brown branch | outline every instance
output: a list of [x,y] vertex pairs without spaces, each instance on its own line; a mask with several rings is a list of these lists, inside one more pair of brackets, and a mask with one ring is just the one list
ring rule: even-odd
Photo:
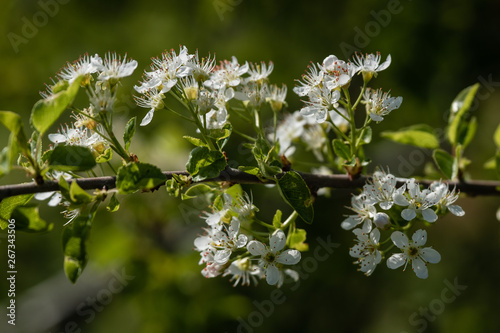
[[[370,177],[361,176],[351,181],[348,176],[336,174],[332,175],[324,175],[305,173],[301,173],[303,178],[310,188],[317,189],[324,187],[337,188],[361,188]],[[20,184],[6,185],[0,186],[0,200],[9,197],[19,195],[55,191],[59,190],[58,182],[49,180],[38,186],[35,182]],[[452,188],[454,187],[461,192],[474,196],[479,195],[500,195],[500,181],[494,181],[476,180],[463,182],[451,181],[446,182]],[[215,181],[219,182],[224,181],[235,183],[248,184],[262,184],[266,183],[257,177],[238,170],[227,167],[218,177],[204,180],[203,182]],[[112,176],[104,177],[84,178],[73,180],[68,180],[68,184],[75,180],[81,188],[87,190],[104,189],[102,188],[112,189],[116,187],[116,177]],[[164,172],[168,180],[172,178],[174,174],[189,176],[186,171],[166,171]],[[435,180],[425,180],[418,180],[418,184],[429,185]],[[398,178],[398,186],[402,185],[406,180],[402,178]]]

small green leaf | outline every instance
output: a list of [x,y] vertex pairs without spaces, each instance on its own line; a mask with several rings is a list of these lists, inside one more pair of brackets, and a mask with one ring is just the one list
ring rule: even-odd
[[137,117],[133,117],[128,121],[126,125],[125,130],[123,137],[125,145],[125,149],[127,152],[129,148],[131,143],[132,137],[134,136],[136,127],[136,121]]
[[81,274],[86,265],[88,258],[86,250],[86,242],[89,236],[93,215],[93,214],[79,216],[75,219],[63,229],[62,240],[64,259],[64,268],[66,275],[71,282],[75,283],[78,278]]
[[187,189],[187,191],[183,194],[182,195],[182,200],[194,198],[205,194],[213,191],[212,187],[209,186],[205,184],[195,184]]
[[457,159],[455,158],[445,151],[440,149],[436,149],[433,153],[433,158],[438,168],[448,179],[453,180],[456,178],[458,171],[458,166]]
[[261,173],[259,168],[258,167],[250,166],[239,166],[238,169],[239,170],[252,175],[260,175]]
[[9,111],[0,111],[0,121],[11,133],[11,140],[14,140],[22,151],[27,152],[28,148],[27,139],[24,130],[23,122],[22,121],[21,116],[16,113]]
[[130,163],[121,167],[118,171],[116,184],[120,194],[129,194],[141,189],[146,190],[152,189],[165,182],[167,178],[158,167],[150,164],[137,162],[139,163]]
[[381,133],[382,138],[383,137],[402,144],[407,144],[423,148],[435,149],[439,147],[439,141],[433,130],[430,126],[423,124],[419,124],[401,129],[397,131],[386,131]]
[[299,215],[305,222],[311,224],[314,218],[313,199],[306,183],[300,175],[300,174],[294,171],[289,171],[284,174],[277,182],[279,188],[283,198]]
[[2,150],[0,157],[0,176],[9,173],[12,166],[16,161],[21,152],[30,157],[30,153],[21,117],[16,113],[9,111],[0,111],[0,122],[11,132],[9,138],[9,145]]
[[342,140],[338,139],[334,139],[332,142],[333,148],[336,155],[343,159],[347,161],[351,160],[351,154],[349,145],[345,144]]
[[465,147],[469,145],[469,144],[472,140],[476,132],[477,128],[477,119],[476,117],[472,117],[470,121],[466,124],[466,129],[464,132],[464,138],[463,140],[459,140],[459,144],[461,141],[464,150],[466,148]]
[[225,168],[227,163],[225,157],[221,152],[217,151],[210,151],[210,149],[206,147],[195,147],[191,152],[187,163],[186,168],[192,177],[193,181],[201,181],[205,179],[216,178]]
[[183,136],[184,139],[190,143],[197,147],[208,147],[208,145],[201,140],[201,139],[189,136]]
[[461,132],[465,129],[466,125],[465,116],[470,108],[479,87],[479,83],[477,83],[464,89],[460,92],[452,103],[451,108],[450,119],[449,117],[448,138],[452,145],[462,144],[465,142],[460,140],[461,136]]
[[53,223],[48,223],[39,216],[39,211],[37,206],[18,206],[12,213],[11,218],[15,220],[16,230],[33,233],[46,232],[52,230],[53,226]]
[[232,132],[232,125],[228,123],[224,125],[222,129],[218,129],[212,130],[210,132],[210,137],[211,137],[215,139],[220,149],[224,149],[223,148],[227,143]]
[[93,196],[88,193],[84,190],[78,185],[76,179],[71,182],[69,193],[71,200],[72,203],[79,205],[88,203],[92,201],[93,200]]
[[47,99],[39,100],[33,107],[31,117],[31,122],[36,129],[42,134],[46,132],[50,127],[72,103],[80,87],[80,84],[83,78],[83,75],[76,79],[65,89],[53,94],[53,96]]
[[120,204],[117,198],[116,197],[116,193],[113,193],[113,195],[110,200],[108,206],[105,208],[110,212],[115,212],[119,210]]
[[77,146],[73,146],[59,145],[53,149],[53,151],[48,158],[48,163],[51,169],[55,170],[64,171],[84,171],[92,169],[96,165],[96,161],[93,155],[89,149],[85,147]]
[[281,228],[282,224],[281,221],[282,217],[282,213],[281,210],[278,209],[275,214],[273,218],[273,219],[272,223],[275,228]]
[[500,148],[500,124],[499,124],[495,131],[494,136],[494,141],[497,147]]
[[1,229],[5,229],[8,225],[8,221],[11,217],[13,211],[18,207],[26,205],[33,197],[33,194],[27,194],[21,195],[16,196],[8,197],[0,201],[0,225]]
[[100,155],[96,157],[96,163],[103,163],[107,162],[111,160],[113,155],[112,153],[112,149],[110,148],[108,148]]
[[308,251],[309,247],[307,243],[305,243],[307,236],[306,230],[297,228],[293,232],[289,233],[288,237],[289,247],[301,251]]

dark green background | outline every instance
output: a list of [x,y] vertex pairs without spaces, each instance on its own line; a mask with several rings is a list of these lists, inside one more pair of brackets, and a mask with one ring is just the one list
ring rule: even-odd
[[[205,203],[179,201],[162,191],[152,194],[137,194],[124,198],[117,213],[99,212],[89,243],[90,265],[74,287],[62,276],[61,229],[65,220],[57,212],[42,205],[41,216],[55,224],[54,231],[43,235],[17,234],[17,329],[27,332],[175,332],[405,332],[414,332],[423,327],[409,323],[412,314],[431,304],[439,312],[428,319],[426,332],[500,332],[497,314],[499,307],[499,223],[495,218],[499,198],[464,198],[459,201],[467,213],[465,217],[446,216],[429,229],[428,243],[442,253],[442,263],[429,266],[430,279],[420,281],[409,269],[392,271],[381,265],[369,279],[359,273],[348,254],[354,236],[339,227],[350,198],[349,191],[334,190],[330,198],[317,199],[315,224],[307,227],[311,251],[302,257],[313,256],[319,238],[341,244],[325,261],[321,261],[298,286],[289,284],[282,287],[284,302],[260,313],[255,303],[267,304],[275,289],[263,283],[251,288],[232,287],[226,278],[204,279],[192,243],[203,224],[198,216]],[[372,84],[404,98],[403,104],[380,124],[373,126],[376,140],[367,152],[374,162],[369,171],[376,165],[389,166],[396,176],[421,176],[430,152],[388,142],[379,138],[378,133],[420,123],[443,129],[450,103],[460,90],[476,82],[482,82],[478,106],[471,111],[479,120],[479,131],[465,155],[473,161],[469,171],[474,179],[493,179],[496,175],[483,169],[483,163],[496,152],[491,137],[499,122],[500,50],[499,1],[275,1],[255,0],[157,1],[71,1],[57,6],[57,12],[16,48],[11,42],[12,33],[22,37],[25,22],[41,16],[42,7],[35,1],[3,1],[0,16],[0,109],[16,111],[24,116],[26,128],[32,105],[39,99],[39,93],[66,61],[73,61],[86,52],[103,54],[108,51],[126,54],[139,62],[136,72],[124,81],[122,91],[126,95],[149,66],[151,58],[181,44],[204,55],[214,52],[219,60],[235,56],[241,61],[274,61],[275,67],[271,82],[288,84],[290,112],[300,108],[300,99],[290,91],[310,61],[320,62],[330,53],[345,59],[342,45],[349,45],[364,52],[380,51],[384,59],[390,52],[393,64]],[[139,128],[131,149],[141,157],[165,170],[183,169],[190,147],[179,139],[182,135],[195,133],[167,112],[157,112],[153,123],[146,128]],[[255,187],[245,188],[252,191],[262,219],[270,219],[276,207],[290,212],[274,190]],[[81,308],[88,300],[105,294],[113,275],[123,269],[134,278],[103,307]],[[115,125],[121,129],[131,116],[143,117],[147,111],[125,103],[115,117]],[[452,303],[440,303],[442,292],[453,279],[468,287]],[[1,332],[15,332],[5,318],[6,284],[1,278]],[[0,180],[0,185],[26,180],[21,172],[16,171]],[[243,165],[248,155],[239,155],[237,141],[227,151]],[[0,129],[1,147],[7,144],[6,129]],[[257,327],[240,326],[239,318]],[[6,239],[1,237],[2,253],[6,253]],[[380,24],[374,16],[386,18]],[[1,272],[7,270],[2,259]]]

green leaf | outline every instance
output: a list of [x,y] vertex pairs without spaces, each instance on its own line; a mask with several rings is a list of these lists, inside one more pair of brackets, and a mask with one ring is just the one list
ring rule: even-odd
[[63,229],[62,240],[64,259],[64,270],[69,280],[74,284],[81,274],[86,265],[88,258],[86,250],[86,242],[89,236],[93,215],[93,214],[79,216],[75,219]]
[[125,145],[125,149],[127,152],[129,148],[131,143],[132,137],[134,136],[136,127],[136,121],[137,117],[133,117],[127,122],[124,133],[123,138]]
[[232,132],[232,125],[228,123],[224,125],[222,129],[218,129],[212,130],[210,132],[210,137],[211,137],[215,139],[220,149],[224,149],[223,148],[227,143]]
[[189,136],[183,136],[184,139],[190,143],[197,147],[208,147],[208,145],[201,140],[201,139]]
[[51,98],[39,100],[33,107],[31,117],[31,122],[36,129],[42,134],[46,132],[50,127],[72,103],[80,87],[83,76],[81,76],[76,79],[67,88],[55,93]]
[[77,146],[73,146],[59,145],[53,149],[53,151],[48,158],[48,163],[51,169],[55,170],[64,171],[84,171],[92,169],[96,165],[96,161],[93,155],[89,149],[85,147]]
[[465,116],[470,108],[479,87],[479,83],[477,83],[464,89],[459,93],[452,103],[451,108],[450,119],[449,117],[448,138],[452,145],[462,144],[465,142],[460,140],[461,133],[466,125]]
[[78,185],[76,180],[72,180],[69,191],[70,198],[72,203],[79,205],[88,203],[92,201],[93,200],[93,196],[88,193],[84,190]]
[[191,152],[188,160],[186,166],[187,171],[189,172],[192,177],[193,181],[201,181],[205,179],[216,178],[225,168],[227,163],[225,157],[221,152],[217,151],[210,151],[210,149],[206,147],[195,147]]
[[260,170],[258,167],[252,166],[239,166],[238,169],[239,170],[252,175],[256,175],[257,176],[261,174]]
[[497,147],[500,148],[500,124],[499,124],[495,131],[494,136],[494,141]]
[[16,196],[8,197],[0,201],[0,225],[1,229],[5,229],[8,225],[8,221],[11,217],[13,211],[18,207],[26,205],[33,197],[33,194],[27,194],[21,195]]
[[10,172],[12,166],[18,158],[19,153],[23,153],[26,155],[30,156],[30,152],[27,141],[21,117],[16,113],[9,111],[0,111],[0,122],[10,131],[9,142],[8,146],[3,149],[0,156],[0,177]]
[[305,243],[307,236],[306,230],[297,228],[293,232],[289,233],[288,237],[289,247],[301,251],[308,251],[309,247],[307,243]]
[[282,213],[281,210],[278,209],[275,214],[273,218],[273,219],[272,223],[275,228],[281,228],[282,224],[281,221],[282,217]]
[[463,147],[463,150],[471,142],[476,132],[477,128],[477,119],[476,117],[472,117],[470,121],[466,124],[466,128],[464,131],[464,136],[463,140],[460,140],[459,141]]
[[213,191],[213,188],[205,184],[195,184],[187,189],[187,191],[183,194],[182,195],[182,200],[194,198],[205,194]]
[[342,140],[338,139],[334,139],[332,142],[333,148],[336,155],[343,159],[347,161],[351,160],[351,153],[349,145],[345,144]]
[[447,178],[451,180],[455,179],[458,173],[458,167],[457,158],[455,158],[445,151],[440,149],[436,149],[433,153],[433,158],[438,168]]
[[289,171],[284,174],[277,182],[279,188],[282,196],[285,200],[299,215],[305,222],[311,224],[314,218],[313,199],[306,183],[300,175],[300,174],[294,171]]
[[116,197],[116,193],[113,193],[113,195],[110,200],[108,206],[105,208],[110,212],[115,212],[119,209],[120,205],[120,204]]
[[96,157],[96,163],[103,163],[107,162],[111,160],[113,155],[112,150],[111,148],[108,148],[100,155]]
[[24,130],[23,122],[22,121],[21,116],[16,113],[9,111],[0,111],[0,121],[11,133],[11,139],[9,140],[14,140],[22,151],[27,152],[29,151],[27,140]]
[[121,167],[118,171],[117,180],[116,182],[117,188],[121,194],[127,194],[135,192],[140,189],[145,190],[150,190],[165,182],[167,178],[158,167],[150,164],[137,162],[139,163],[130,163]]
[[385,131],[381,133],[382,138],[383,137],[402,144],[407,144],[423,148],[435,149],[439,147],[439,142],[438,137],[434,134],[434,130],[430,126],[423,124],[419,124],[401,129],[397,131]]
[[38,207],[33,205],[34,206],[21,206],[17,207],[12,213],[11,218],[15,220],[16,230],[35,233],[42,232],[46,232],[52,230],[53,226],[53,223],[48,223],[39,216],[39,212]]

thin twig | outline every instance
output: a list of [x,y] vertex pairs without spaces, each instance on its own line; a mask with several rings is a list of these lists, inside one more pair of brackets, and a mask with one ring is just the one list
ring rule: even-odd
[[[342,175],[338,174],[330,175],[325,175],[305,173],[301,173],[302,177],[311,189],[318,189],[324,187],[350,189],[361,188],[371,177],[362,176],[353,180],[349,179],[348,175]],[[456,190],[473,196],[480,195],[500,195],[500,182],[487,180],[472,180],[467,182],[453,181],[443,181]],[[45,192],[58,191],[59,187],[58,182],[47,180],[43,184],[39,185],[33,182],[21,184],[6,185],[0,186],[0,200],[12,196]],[[218,177],[201,181],[204,182],[218,182],[223,181],[244,184],[265,184],[266,182],[253,175],[244,172],[239,170],[227,167]],[[104,176],[106,177],[83,178],[72,180],[68,180],[68,184],[75,180],[81,188],[86,190],[107,189],[112,189],[116,187],[116,176]],[[188,171],[167,171],[163,172],[169,180],[174,174],[179,175],[189,176]],[[418,183],[426,186],[430,185],[434,180],[422,179],[424,180],[417,180]],[[398,187],[405,183],[406,179],[402,178],[397,178]]]

